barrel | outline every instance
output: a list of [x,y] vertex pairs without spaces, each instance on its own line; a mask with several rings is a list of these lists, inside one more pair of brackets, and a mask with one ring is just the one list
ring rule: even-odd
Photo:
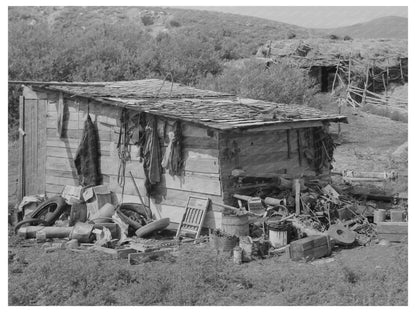
[[248,215],[242,215],[238,216],[234,215],[223,215],[222,218],[222,230],[227,233],[231,235],[238,236],[248,236],[249,234],[249,222]]
[[386,210],[384,209],[379,209],[374,211],[374,223],[384,222],[386,218]]

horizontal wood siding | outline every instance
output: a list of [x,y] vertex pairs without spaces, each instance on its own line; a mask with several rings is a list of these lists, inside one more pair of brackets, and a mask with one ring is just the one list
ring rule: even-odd
[[[112,106],[83,101],[66,98],[64,99],[66,106],[64,126],[66,130],[65,138],[59,138],[56,129],[58,95],[54,93],[49,93],[48,98],[46,128],[46,147],[47,155],[44,161],[46,169],[46,190],[48,194],[59,194],[66,184],[78,185],[78,179],[73,161],[83,134],[84,122],[87,116],[88,106],[91,118],[97,126],[100,143],[101,156],[100,160],[103,183],[108,185],[110,190],[115,192],[120,202],[123,190],[117,179],[120,163],[116,147],[119,133],[121,109]],[[158,195],[151,199],[151,208],[155,217],[169,217],[174,222],[179,222],[185,207],[188,196],[193,194],[208,197],[215,201],[222,201],[222,192],[219,172],[218,149],[218,132],[186,123],[182,123],[183,149],[185,171],[182,177],[172,176],[166,171],[161,176],[161,182],[158,187]],[[131,160],[126,163],[123,202],[140,202],[139,198],[129,173],[131,172],[143,198],[147,204],[146,190],[144,186],[145,178],[142,162],[139,161],[137,146],[130,145]],[[167,133],[171,129],[172,121],[159,118],[158,125],[162,156],[168,146]],[[220,218],[212,211],[207,215],[208,225],[215,225],[215,221]],[[160,129],[166,129],[163,134]],[[216,210],[216,214],[221,214]]]

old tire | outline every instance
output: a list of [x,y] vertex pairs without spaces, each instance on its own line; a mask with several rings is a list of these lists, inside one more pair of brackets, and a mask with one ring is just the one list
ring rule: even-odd
[[45,201],[31,213],[30,217],[36,219],[45,220],[45,225],[49,226],[54,224],[55,222],[69,206],[61,196],[55,196]]
[[150,233],[161,230],[167,227],[170,223],[170,219],[168,218],[163,218],[158,220],[157,220],[150,223],[142,227],[135,232],[136,236],[141,237],[143,237],[150,234]]
[[122,221],[132,227],[135,231],[142,227],[143,225],[141,221],[140,223],[140,219],[146,219],[147,217],[147,210],[146,212],[147,207],[142,206],[144,205],[133,203],[123,203],[118,206],[116,210],[117,215],[119,216]]
[[29,218],[21,221],[16,224],[14,228],[15,233],[17,233],[17,232],[22,225],[29,223],[31,225],[38,225],[36,224],[46,225],[46,224],[45,220],[33,218]]

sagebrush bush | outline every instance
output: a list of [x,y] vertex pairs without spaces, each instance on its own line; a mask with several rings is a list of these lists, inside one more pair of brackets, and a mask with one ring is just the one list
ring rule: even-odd
[[254,60],[246,60],[238,66],[228,66],[218,77],[210,76],[200,81],[199,87],[209,89],[236,94],[242,97],[257,99],[289,104],[294,103],[301,104],[308,103],[313,95],[316,91],[313,87],[313,81],[307,76],[305,71],[294,67],[284,63],[272,64],[267,67],[265,63]]

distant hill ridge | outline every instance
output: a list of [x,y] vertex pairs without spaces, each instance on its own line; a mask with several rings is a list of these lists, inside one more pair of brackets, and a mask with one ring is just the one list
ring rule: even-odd
[[321,29],[318,31],[325,32],[328,34],[333,34],[342,37],[347,35],[353,38],[364,39],[388,38],[401,39],[408,39],[408,18],[395,16],[387,16],[372,20],[368,22],[355,24],[350,26],[335,28],[327,30]]
[[183,9],[164,7],[9,7],[9,22],[24,21],[31,24],[45,22],[58,30],[69,30],[73,27],[89,28],[103,23],[112,24],[118,23],[122,24],[131,23],[137,26],[141,26],[147,31],[157,33],[161,31],[169,31],[171,27],[186,31],[194,29],[210,28],[214,30],[221,28],[231,37],[236,36],[248,43],[249,41],[254,45],[264,44],[265,40],[274,40],[287,39],[293,37],[299,38],[324,37],[332,34],[341,37],[348,36],[361,39],[374,38],[384,38],[407,39],[408,35],[408,18],[392,16],[378,18],[370,21],[349,26],[330,29],[310,29],[285,23],[255,17],[210,11]]

